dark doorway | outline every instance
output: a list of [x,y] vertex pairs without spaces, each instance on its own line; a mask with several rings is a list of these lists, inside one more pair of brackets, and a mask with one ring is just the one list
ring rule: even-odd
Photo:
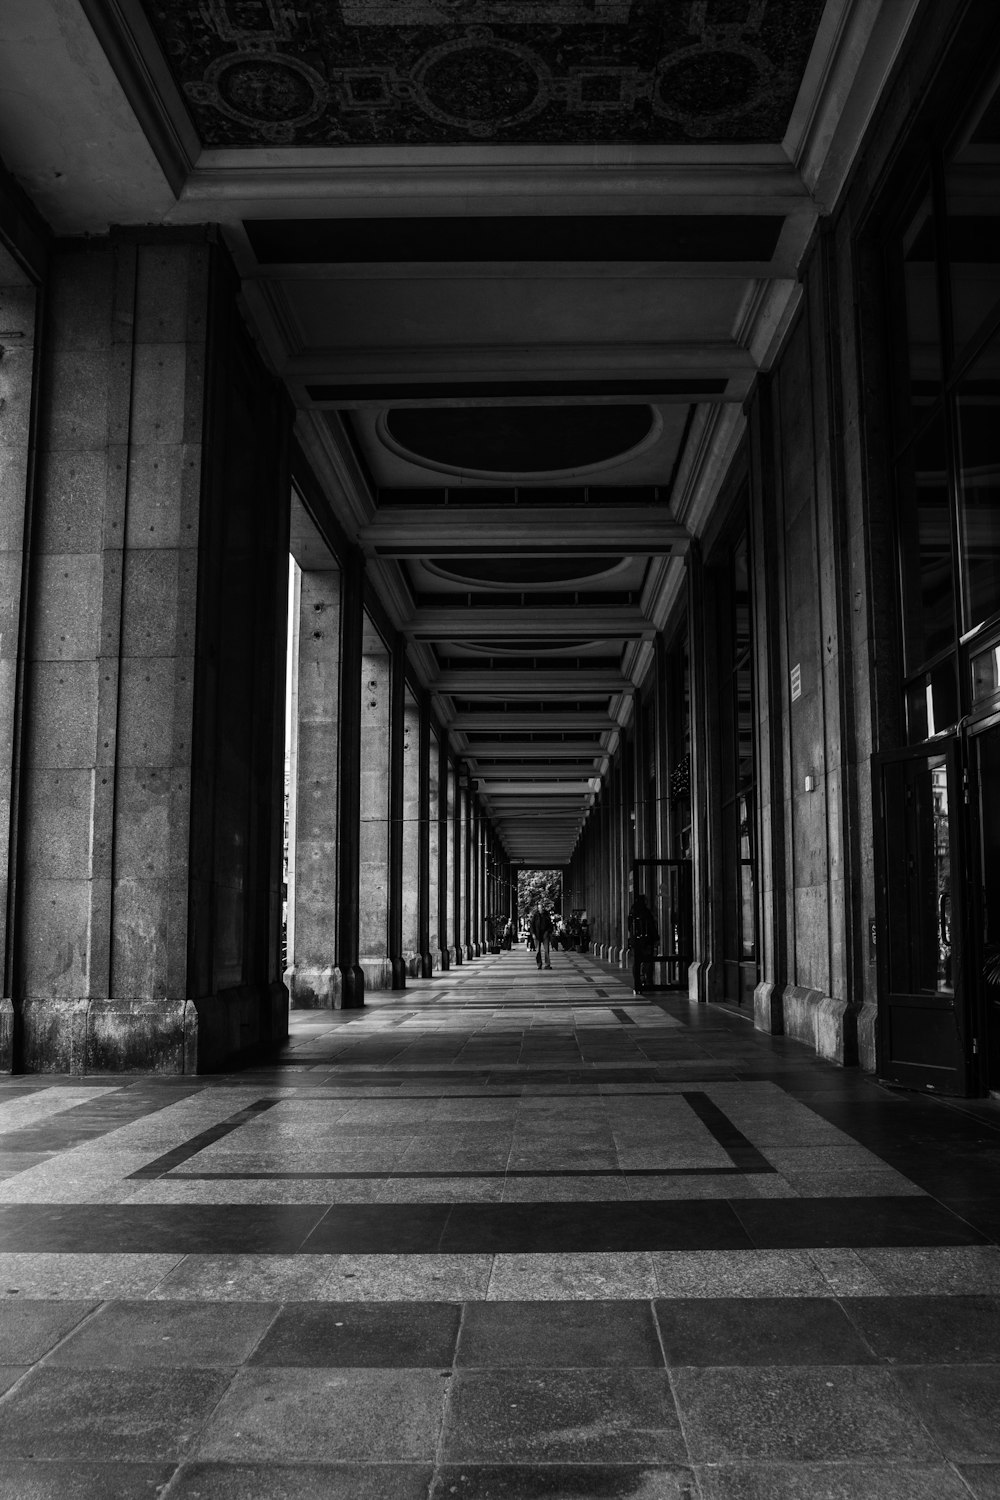
[[655,915],[659,931],[659,943],[653,966],[653,982],[646,987],[655,990],[688,990],[688,968],[693,960],[692,875],[690,859],[645,859],[633,862],[632,892],[644,891]]
[[885,1081],[944,1094],[963,1095],[969,1093],[971,1052],[968,988],[963,981],[963,925],[959,822],[963,797],[956,740],[932,749],[913,750],[880,757],[876,763],[879,869],[876,938],[879,984],[880,1047],[879,1074]]

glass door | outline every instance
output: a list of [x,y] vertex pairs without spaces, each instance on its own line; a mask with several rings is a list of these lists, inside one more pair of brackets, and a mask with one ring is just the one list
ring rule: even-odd
[[880,1076],[891,1083],[952,1095],[967,1095],[971,1080],[972,1041],[968,1013],[969,995],[962,976],[962,884],[958,854],[958,828],[963,797],[955,740],[935,748],[894,753],[876,760],[878,832],[877,838],[879,905],[876,930],[879,984]]
[[971,922],[973,946],[969,968],[977,993],[974,1002],[977,1018],[975,1056],[980,1065],[980,1081],[990,1092],[1000,1092],[1000,720],[995,718],[970,736],[971,808],[976,847],[971,897],[975,908]]
[[653,970],[653,981],[649,988],[656,990],[688,990],[688,967],[693,960],[693,906],[691,861],[687,859],[656,860],[646,859],[633,862],[633,890],[646,892],[658,926],[659,938]]

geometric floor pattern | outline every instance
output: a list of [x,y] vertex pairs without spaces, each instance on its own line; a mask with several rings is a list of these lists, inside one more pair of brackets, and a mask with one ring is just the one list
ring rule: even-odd
[[221,1077],[11,1077],[0,1082],[0,1500],[319,1500],[597,1500],[871,1500],[1000,1500],[1000,1114],[995,1101],[948,1101],[900,1093],[818,1061],[795,1043],[758,1034],[743,1015],[664,994],[633,998],[629,976],[582,955],[554,953],[549,974],[518,950],[473,961],[350,1013],[295,1012],[290,1043],[276,1063]]

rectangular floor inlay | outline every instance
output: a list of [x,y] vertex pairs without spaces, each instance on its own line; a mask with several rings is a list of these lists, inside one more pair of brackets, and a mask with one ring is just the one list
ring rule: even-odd
[[793,1042],[756,1033],[744,1015],[662,994],[632,997],[631,974],[584,955],[555,953],[546,973],[521,949],[473,960],[350,1012],[298,1012],[282,1057],[229,1077],[0,1081],[0,1495],[25,1500],[318,1500],[960,1500],[996,1500],[1000,1425],[1000,1110],[963,1111],[942,1101],[886,1094],[861,1075],[820,1063]]

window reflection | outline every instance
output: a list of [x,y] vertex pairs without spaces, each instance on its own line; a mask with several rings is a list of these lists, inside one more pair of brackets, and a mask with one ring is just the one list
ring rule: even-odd
[[938,300],[934,223],[931,199],[929,193],[902,235],[903,280],[910,400],[911,409],[904,421],[904,430],[915,428],[939,393],[942,375],[939,298]]
[[955,352],[960,353],[983,332],[984,325],[995,317],[1000,299],[1000,94],[994,95],[966,140],[947,167],[948,245]]
[[958,387],[960,518],[966,582],[965,629],[980,623],[1000,610],[1000,339],[995,339]]
[[898,472],[899,530],[903,592],[903,623],[906,666],[910,672],[953,643],[955,630],[951,511],[948,482],[948,462],[943,414],[939,414],[901,459]]

